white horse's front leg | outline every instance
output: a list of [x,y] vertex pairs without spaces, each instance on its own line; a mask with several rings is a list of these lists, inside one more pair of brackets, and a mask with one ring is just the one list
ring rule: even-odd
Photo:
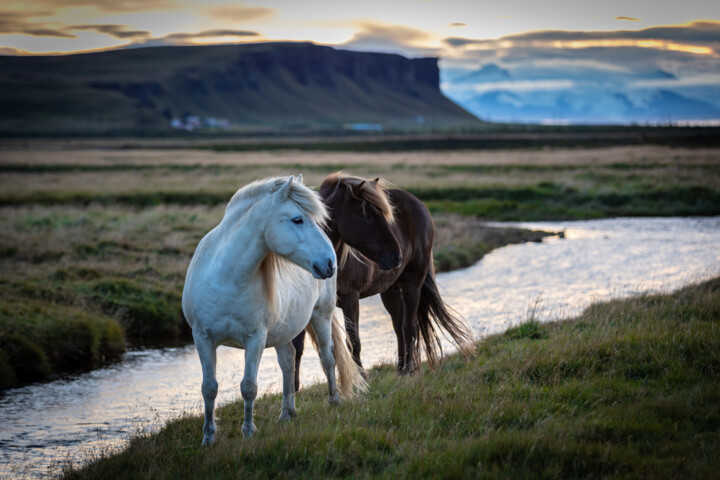
[[332,328],[332,317],[327,315],[315,310],[312,315],[310,324],[318,343],[318,353],[328,382],[329,396],[329,402],[334,405],[339,404],[340,400],[336,382],[335,371],[336,362],[333,349]]
[[218,389],[218,384],[216,380],[216,346],[207,338],[201,334],[193,333],[194,340],[200,361],[203,375],[202,392],[205,408],[205,417],[203,429],[204,436],[201,444],[205,446],[213,444],[215,440],[216,425],[214,419],[214,407]]
[[257,376],[259,365],[265,345],[266,339],[266,332],[256,334],[245,343],[245,363],[244,376],[241,385],[241,393],[244,400],[244,420],[242,428],[244,438],[250,438],[256,433],[257,429],[253,421],[253,408],[255,399],[257,395]]
[[279,421],[289,420],[296,415],[295,400],[294,375],[295,365],[295,349],[292,343],[289,343],[275,347],[277,354],[277,359],[283,375],[283,390],[282,409]]

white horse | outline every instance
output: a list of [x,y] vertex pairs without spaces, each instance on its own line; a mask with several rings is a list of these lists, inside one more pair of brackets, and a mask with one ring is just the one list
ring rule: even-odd
[[[288,420],[295,415],[294,365],[295,353],[291,340],[306,327],[315,342],[328,383],[331,404],[338,404],[341,395],[348,399],[366,387],[347,346],[342,312],[336,310],[336,258],[333,247],[322,230],[328,214],[317,194],[304,185],[300,174],[296,180],[292,177],[277,177],[252,183],[240,189],[229,202],[222,221],[200,241],[188,269],[182,299],[183,312],[191,328],[203,371],[202,392],[205,404],[204,438],[201,445],[211,445],[215,439],[214,405],[218,389],[216,377],[216,349],[220,344],[245,349],[245,366],[241,389],[244,405],[243,436],[252,437],[256,430],[253,420],[253,406],[257,393],[257,373],[263,350],[275,346],[283,378],[283,396],[280,420]],[[339,373],[339,396],[335,376],[336,361]]]

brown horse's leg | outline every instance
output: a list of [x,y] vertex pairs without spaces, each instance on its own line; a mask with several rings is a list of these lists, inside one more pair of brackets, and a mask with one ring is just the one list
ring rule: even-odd
[[397,338],[398,352],[398,372],[403,373],[406,369],[406,352],[403,329],[402,329],[404,314],[403,315],[404,308],[402,294],[402,290],[398,289],[390,289],[381,293],[381,297],[383,304],[390,315],[392,320],[394,330]]
[[302,358],[304,347],[305,329],[292,340],[292,343],[295,348],[295,371],[294,375],[295,391],[297,392],[300,387],[300,376],[299,372],[300,370],[301,356]]
[[418,327],[417,314],[421,290],[421,285],[415,285],[407,283],[402,285],[404,286],[402,298],[403,302],[403,314],[402,328],[405,347],[405,354],[406,358],[405,365],[405,369],[400,373],[412,373],[419,370],[420,364],[419,336]]
[[345,326],[351,348],[354,361],[360,367],[363,377],[368,378],[362,364],[360,356],[361,346],[359,335],[359,292],[353,292],[348,294],[339,294],[338,299],[337,306],[342,309],[345,319]]

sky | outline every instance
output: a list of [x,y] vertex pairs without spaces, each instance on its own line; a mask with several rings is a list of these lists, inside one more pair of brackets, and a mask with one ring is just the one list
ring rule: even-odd
[[519,1],[445,0],[371,0],[355,1],[333,0],[270,0],[241,3],[224,0],[197,1],[181,0],[53,0],[11,1],[0,4],[0,53],[20,55],[35,54],[58,54],[137,46],[280,41],[309,41],[346,48],[398,53],[408,56],[439,56],[452,65],[467,65],[481,62],[490,55],[502,57],[511,51],[546,50],[576,51],[593,48],[638,48],[650,54],[665,52],[685,53],[717,59],[720,54],[720,2],[709,0],[664,1],[660,0],[614,0],[585,2],[578,0]]

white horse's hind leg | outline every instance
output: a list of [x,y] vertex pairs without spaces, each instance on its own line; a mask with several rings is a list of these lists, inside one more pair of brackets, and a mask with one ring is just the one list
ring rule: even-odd
[[265,345],[266,339],[266,334],[257,334],[249,339],[245,345],[245,366],[243,379],[241,383],[241,393],[244,400],[244,420],[242,428],[244,438],[250,438],[256,433],[257,429],[253,421],[253,408],[255,399],[257,395],[257,376],[259,365]]
[[322,313],[317,309],[313,311],[310,323],[318,345],[318,353],[328,382],[329,394],[329,402],[332,404],[338,404],[340,400],[336,382],[335,371],[336,362],[333,350],[332,329],[332,309],[329,314]]
[[292,343],[291,342],[276,347],[277,357],[283,376],[283,390],[282,409],[279,421],[289,420],[296,415],[295,400],[294,375],[295,363],[295,349]]
[[215,401],[218,390],[218,384],[216,378],[216,346],[201,334],[197,335],[193,332],[196,347],[201,364],[203,376],[202,391],[205,407],[205,417],[203,429],[204,437],[202,443],[203,446],[214,444],[215,439],[216,426],[214,419],[214,411]]

